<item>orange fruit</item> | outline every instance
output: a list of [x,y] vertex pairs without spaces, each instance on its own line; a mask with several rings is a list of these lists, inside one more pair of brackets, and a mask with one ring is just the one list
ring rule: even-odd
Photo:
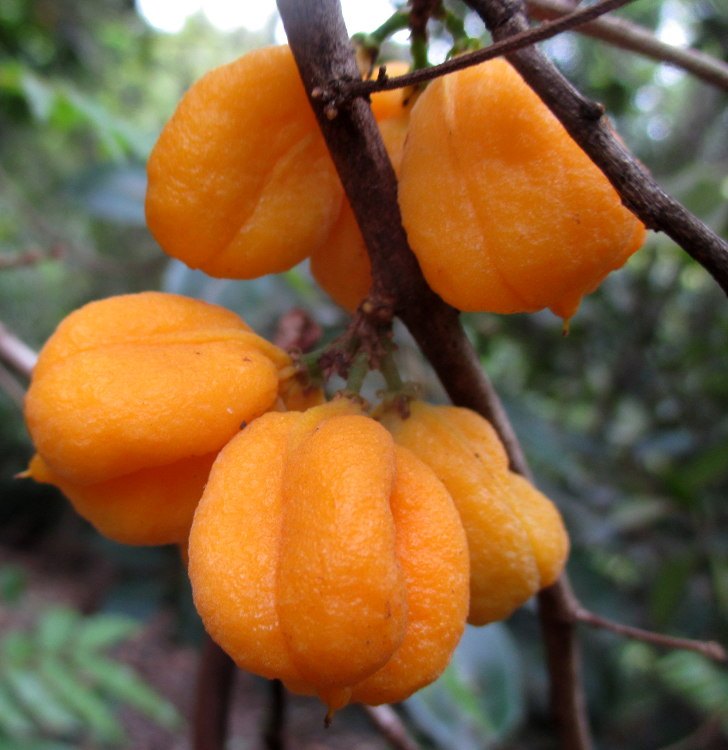
[[467,606],[468,556],[463,530],[448,493],[430,470],[405,449],[396,447],[386,429],[343,398],[303,412],[268,413],[239,433],[218,455],[194,519],[189,540],[189,571],[196,606],[209,633],[241,668],[269,678],[280,678],[292,691],[319,695],[332,712],[353,700],[374,703],[403,699],[442,672],[463,630]]
[[176,295],[152,292],[114,297],[91,303],[67,316],[40,352],[25,403],[26,421],[39,456],[30,465],[30,476],[59,486],[84,516],[110,537],[129,543],[154,544],[182,541],[216,452],[246,423],[274,406],[278,397],[280,374],[291,369],[287,354],[255,334],[238,316],[220,307]]
[[646,229],[622,204],[616,191],[543,103],[504,59],[497,59],[439,78],[428,86],[413,107],[400,170],[399,201],[407,236],[429,285],[446,301],[461,310],[506,313],[535,311],[547,307],[567,320],[574,314],[583,295],[593,291],[610,271],[620,267],[642,245]]
[[452,497],[464,527],[470,551],[470,606],[468,620],[471,624],[480,625],[507,617],[540,589],[554,582],[563,568],[568,552],[568,537],[556,507],[525,479],[509,471],[506,454],[494,430],[486,420],[470,410],[448,406],[433,406],[420,401],[410,403],[410,417],[404,418],[394,409],[382,411],[378,417],[391,432],[396,442],[408,448],[421,460],[433,469]]
[[286,45],[255,50],[228,64],[211,71],[190,87],[162,132],[149,158],[146,215],[149,228],[167,254],[213,276],[246,279],[290,269],[323,243],[339,213],[343,190],[308,102],[292,54]]

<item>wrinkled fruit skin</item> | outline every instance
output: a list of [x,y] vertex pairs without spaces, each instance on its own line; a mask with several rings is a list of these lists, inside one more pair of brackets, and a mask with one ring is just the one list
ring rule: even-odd
[[430,286],[446,301],[461,310],[506,313],[535,311],[547,307],[566,320],[574,314],[583,295],[593,291],[609,272],[622,266],[644,241],[645,228],[621,203],[616,191],[507,61],[497,59],[440,78],[429,85],[414,105],[400,170],[399,202],[409,241]]
[[509,471],[507,456],[494,430],[486,420],[468,409],[449,406],[434,406],[415,400],[410,406],[410,416],[405,419],[395,410],[386,410],[379,417],[399,445],[405,446],[432,469],[451,494],[465,530],[470,552],[470,607],[467,621],[474,625],[482,625],[507,617],[540,589],[554,583],[562,571],[568,554],[569,542],[560,515],[554,505],[525,479]]
[[288,46],[257,49],[227,65],[212,70],[188,90],[158,139],[148,162],[147,225],[166,253],[215,277],[249,279],[290,269],[324,242],[339,213],[344,193],[308,102]]
[[302,413],[268,413],[237,435],[219,454],[195,516],[189,539],[189,572],[196,606],[209,633],[241,668],[269,678],[279,678],[294,692],[317,695],[334,711],[352,701],[374,704],[401,700],[440,675],[462,633],[468,604],[468,555],[464,533],[450,496],[429,468],[404,449],[395,445],[390,434],[373,419],[361,415],[351,402],[341,399]]
[[237,315],[220,307],[176,295],[150,292],[109,298],[86,305],[65,318],[40,352],[25,403],[25,418],[37,452],[28,470],[33,479],[58,485],[80,512],[106,535],[118,541],[135,544],[159,544],[183,541],[216,453],[246,423],[274,406],[278,398],[281,373],[290,368],[289,356],[254,333]]

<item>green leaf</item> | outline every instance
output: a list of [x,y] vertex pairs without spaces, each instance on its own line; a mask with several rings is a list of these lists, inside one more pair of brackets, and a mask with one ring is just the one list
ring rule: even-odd
[[450,665],[436,682],[419,691],[404,703],[415,724],[435,742],[438,747],[462,750],[481,750],[503,740],[521,721],[524,710],[523,681],[518,653],[506,626],[499,622],[484,628],[467,628]]
[[55,105],[56,99],[56,94],[52,86],[38,77],[26,68],[23,72],[21,81],[22,91],[29,108],[35,118],[41,121],[46,121],[50,115]]
[[28,634],[17,631],[11,631],[0,642],[0,651],[8,664],[18,665],[22,664],[28,660],[35,650],[35,646],[31,638]]
[[6,683],[14,697],[26,712],[30,716],[36,721],[45,732],[61,736],[73,734],[80,726],[77,718],[65,708],[59,700],[33,671],[10,667],[4,671]]
[[724,732],[728,733],[728,674],[722,669],[702,655],[686,651],[677,651],[660,658],[657,664],[658,675],[671,690],[695,708],[706,714],[720,717]]
[[36,640],[40,648],[48,652],[56,653],[67,645],[77,629],[81,618],[77,612],[67,607],[55,607],[45,612],[37,624],[36,633]]
[[667,560],[661,567],[649,594],[649,601],[651,616],[662,628],[668,623],[684,599],[684,594],[689,583],[691,574],[695,568],[696,561],[693,556],[684,556],[680,558]]
[[55,741],[51,740],[25,740],[22,745],[18,745],[15,740],[6,740],[0,737],[0,750],[78,750],[78,746]]
[[21,710],[6,686],[0,682],[0,737],[5,734],[15,738],[19,738],[32,735],[34,729],[34,725],[30,720]]
[[181,718],[173,705],[154,691],[127,666],[87,652],[79,651],[74,656],[76,662],[83,672],[101,689],[107,692],[113,697],[135,708],[163,727],[173,729],[180,725]]
[[26,577],[25,572],[21,567],[14,565],[5,565],[0,571],[0,600],[8,604],[14,604],[20,599],[26,587]]
[[121,726],[103,699],[98,696],[58,659],[52,656],[44,656],[39,663],[39,674],[54,693],[80,720],[96,739],[104,743],[120,744],[125,737]]
[[75,647],[87,651],[94,651],[107,649],[137,634],[141,627],[137,620],[119,615],[101,614],[90,618],[86,618],[80,625],[74,639]]

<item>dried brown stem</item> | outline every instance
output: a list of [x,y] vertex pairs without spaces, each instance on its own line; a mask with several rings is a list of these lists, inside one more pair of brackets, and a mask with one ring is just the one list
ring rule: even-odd
[[[619,17],[603,17],[582,24],[575,30],[579,33],[607,42],[612,45],[680,68],[708,83],[724,90],[728,91],[728,64],[719,59],[695,49],[676,47],[661,41],[649,30]],[[573,12],[573,4],[564,0],[525,0],[531,17],[542,19],[555,19]]]
[[[629,152],[616,137],[600,105],[583,97],[539,50],[532,46],[507,55],[509,61],[559,120],[571,136],[602,171],[620,195],[623,203],[651,229],[664,232],[711,274],[724,291],[728,295],[728,244],[676,200],[663,191],[644,167]],[[530,27],[523,0],[467,0],[468,4],[479,14],[495,39],[500,41],[524,32]]]
[[704,641],[670,636],[616,622],[585,609],[577,604],[573,614],[576,620],[592,627],[604,629],[627,638],[638,640],[669,649],[691,650],[716,661],[725,661],[728,656],[722,645],[714,641]]

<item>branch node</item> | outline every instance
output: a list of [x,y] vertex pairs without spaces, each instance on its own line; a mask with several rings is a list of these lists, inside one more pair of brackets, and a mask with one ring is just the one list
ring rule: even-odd
[[602,103],[590,100],[584,99],[580,102],[581,108],[581,115],[583,119],[596,122],[600,120],[606,113],[606,108]]

